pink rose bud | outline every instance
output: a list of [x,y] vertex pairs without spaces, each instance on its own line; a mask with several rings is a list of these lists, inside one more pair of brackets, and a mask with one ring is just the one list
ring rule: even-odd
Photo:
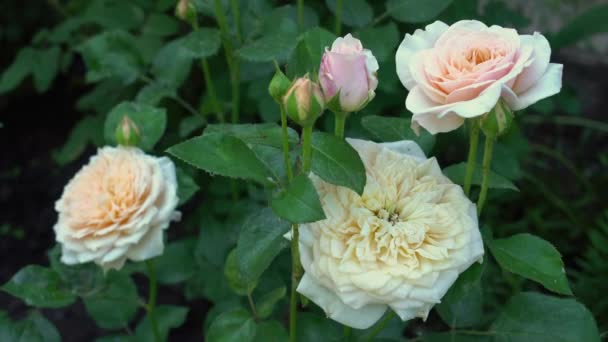
[[125,115],[122,120],[117,126],[115,134],[116,140],[119,145],[128,146],[135,146],[139,143],[140,139],[140,133],[138,128],[136,124],[126,115]]
[[295,122],[302,126],[311,126],[322,113],[324,109],[325,104],[319,84],[311,81],[307,74],[303,77],[296,79],[287,92],[283,100],[287,114]]
[[196,17],[197,15],[195,6],[192,0],[179,0],[176,6],[175,11],[175,15],[179,18],[191,24],[195,23],[197,18]]
[[[326,101],[331,109],[338,112],[353,112],[362,109],[375,95],[375,90],[378,84],[377,76],[378,62],[370,50],[364,48],[359,40],[348,34],[344,38],[340,37],[334,41],[330,50],[326,49],[321,62],[319,73],[319,79]],[[338,93],[339,97],[334,99]]]

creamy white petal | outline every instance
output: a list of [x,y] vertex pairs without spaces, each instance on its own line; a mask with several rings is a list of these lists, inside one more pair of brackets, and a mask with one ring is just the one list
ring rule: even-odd
[[387,305],[381,304],[368,305],[358,309],[353,309],[345,304],[331,291],[318,283],[305,272],[298,286],[297,291],[308,298],[323,309],[328,317],[342,324],[358,329],[366,329],[370,327],[380,319],[386,310]]
[[538,101],[556,94],[560,92],[562,84],[562,79],[563,65],[561,64],[550,63],[546,71],[538,81],[531,87],[522,93],[521,94],[517,94],[508,88],[503,88],[503,97],[504,99],[512,110],[519,110],[524,109]]

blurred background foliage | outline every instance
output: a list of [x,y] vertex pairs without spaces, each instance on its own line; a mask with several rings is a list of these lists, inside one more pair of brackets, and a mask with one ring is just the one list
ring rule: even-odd
[[[57,249],[46,250],[53,245],[54,204],[67,180],[105,140],[103,127],[108,113],[128,107],[144,111],[162,111],[167,129],[156,146],[152,143],[148,149],[158,154],[181,140],[200,134],[206,125],[234,121],[236,112],[241,123],[278,122],[280,111],[266,90],[277,60],[291,76],[314,73],[323,49],[339,34],[351,32],[373,51],[380,64],[378,94],[370,105],[347,121],[347,136],[386,141],[415,138],[429,155],[435,155],[454,181],[459,181],[468,141],[464,129],[434,137],[425,134],[416,138],[409,129],[409,114],[404,107],[406,93],[395,73],[394,53],[403,36],[437,19],[450,23],[463,19],[479,19],[486,23],[512,27],[527,33],[537,30],[549,37],[553,50],[552,60],[564,64],[563,92],[517,114],[514,127],[495,147],[490,205],[481,221],[497,238],[528,231],[553,243],[562,255],[574,295],[592,311],[601,331],[608,331],[608,193],[608,123],[605,118],[608,105],[608,6],[604,1],[562,0],[431,0],[343,1],[342,24],[336,28],[336,0],[305,1],[303,16],[299,19],[295,1],[237,0],[240,13],[236,18],[228,0],[220,1],[228,30],[220,31],[212,1],[195,0],[200,26],[196,31],[174,15],[175,0],[52,0],[33,2],[7,0],[0,3],[0,43],[4,49],[0,57],[0,137],[4,147],[0,161],[0,253],[3,261],[0,283],[4,283],[26,263],[49,265],[60,277],[56,284],[71,284],[63,301],[74,302],[74,294],[83,299],[76,306],[55,310],[31,311],[21,301],[0,293],[0,327],[14,324],[13,331],[32,333],[31,339],[53,340],[61,335],[67,340],[91,340],[106,334],[103,329],[125,329],[135,334],[145,334],[145,320],[134,325],[138,303],[128,299],[142,283],[137,264],[124,272],[110,273],[112,286],[91,268],[68,269],[57,262]],[[162,306],[160,315],[174,339],[199,340],[202,320],[206,330],[217,315],[245,305],[223,273],[230,271],[228,252],[236,245],[243,218],[261,209],[265,200],[264,189],[211,176],[180,164],[178,173],[185,220],[169,229],[168,248],[158,262],[160,283],[164,285],[160,302],[179,306]],[[487,257],[481,269],[481,284],[466,312],[472,316],[462,327],[486,327],[513,294],[529,290],[544,291],[540,285],[498,268],[494,259]],[[279,303],[284,306],[289,270],[288,251],[282,250],[253,294],[267,305],[265,314],[283,320],[286,312],[272,309]],[[424,323],[417,320],[404,325],[393,319],[380,336],[417,338],[427,331],[449,331],[450,308],[442,308]],[[301,317],[302,340],[313,341],[341,335],[340,328],[312,308]],[[230,42],[240,73],[236,89],[231,81],[223,42]],[[202,72],[205,59],[220,103],[214,102]],[[258,328],[260,336],[283,331],[269,323]],[[332,130],[332,115],[325,115],[319,124],[321,129]],[[106,308],[120,306],[119,314],[107,316]],[[237,90],[241,101],[234,102],[232,94]]]

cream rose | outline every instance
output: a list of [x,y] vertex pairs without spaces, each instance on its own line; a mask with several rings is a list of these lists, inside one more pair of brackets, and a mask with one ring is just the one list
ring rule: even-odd
[[54,227],[56,239],[62,246],[61,261],[67,264],[94,262],[106,270],[111,268],[120,269],[126,260],[140,261],[161,255],[164,247],[163,238],[163,230],[169,226],[170,221],[179,219],[180,214],[175,209],[178,203],[176,177],[174,164],[166,157],[157,158],[149,155],[134,147],[104,147],[72,178],[65,188],[61,197],[56,203],[55,208],[58,213],[58,221]]
[[519,35],[515,30],[494,26],[488,27],[479,21],[465,20],[449,26],[439,20],[427,26],[424,30],[416,30],[413,35],[407,34],[398,49],[396,56],[397,73],[402,83],[409,91],[406,101],[406,107],[413,113],[412,127],[417,133],[420,125],[431,133],[446,132],[456,129],[468,118],[480,116],[490,111],[502,97],[512,110],[521,110],[542,99],[558,93],[561,88],[562,64],[549,63],[551,53],[551,49],[545,37],[536,32],[532,35]]
[[443,176],[435,158],[426,159],[418,146],[410,141],[381,144],[349,139],[349,143],[358,151],[366,167],[367,182],[362,196],[347,188],[326,183],[313,174],[312,179],[317,189],[327,218],[317,222],[300,226],[300,244],[301,262],[305,271],[297,290],[321,307],[329,317],[345,325],[360,329],[368,328],[378,320],[390,306],[404,321],[416,317],[426,318],[431,308],[438,303],[457,277],[473,263],[481,260],[484,251],[474,206],[463,193],[462,189]]

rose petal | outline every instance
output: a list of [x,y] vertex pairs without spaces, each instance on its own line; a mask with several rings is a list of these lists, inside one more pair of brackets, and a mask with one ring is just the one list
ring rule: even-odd
[[383,304],[373,304],[367,305],[359,309],[354,309],[346,305],[332,292],[316,282],[316,280],[305,273],[298,286],[297,291],[308,298],[324,310],[328,317],[342,324],[358,329],[366,329],[370,327],[380,319],[386,310],[387,306]]
[[524,92],[519,94],[514,93],[510,88],[503,88],[503,97],[512,110],[520,110],[528,107],[538,101],[556,94],[560,92],[562,84],[562,77],[563,65],[561,64],[550,63],[547,69],[543,75],[534,85]]
[[512,88],[515,93],[521,93],[527,90],[537,82],[542,76],[548,68],[551,54],[551,48],[546,38],[537,32],[532,35],[522,35],[521,38],[522,45],[531,46],[533,47],[533,52],[531,57],[532,63],[525,68],[523,70],[518,76]]
[[450,27],[441,21],[437,21],[426,26],[424,30],[418,28],[413,35],[407,33],[397,50],[396,57],[396,67],[398,76],[402,84],[410,91],[416,84],[412,77],[411,77],[409,64],[412,57],[418,52],[422,50],[431,48],[439,37]]

